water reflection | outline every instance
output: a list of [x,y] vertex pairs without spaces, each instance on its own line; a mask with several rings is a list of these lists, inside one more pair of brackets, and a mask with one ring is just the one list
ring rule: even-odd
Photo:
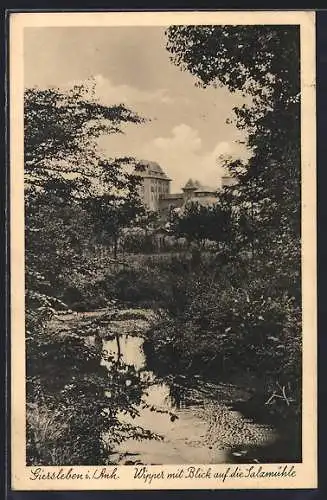
[[[187,394],[188,390],[185,386],[181,385],[180,381],[176,379],[172,379],[164,382],[158,381],[154,373],[146,369],[146,360],[143,349],[144,338],[130,335],[122,335],[119,339],[119,349],[116,339],[103,340],[103,352],[112,354],[118,360],[118,353],[120,350],[121,360],[124,365],[133,365],[139,373],[141,381],[148,382],[149,386],[147,390],[146,402],[159,408],[164,409],[181,409],[186,407]],[[109,368],[110,362],[103,359],[102,364]]]
[[[143,350],[143,343],[144,341],[142,337],[133,336],[127,335],[120,335],[119,338],[121,357],[122,362],[127,365],[133,365],[137,370],[141,370],[145,368],[146,364],[145,356]],[[118,348],[117,341],[115,338],[108,340],[103,340],[103,350],[114,355],[114,356],[118,357]],[[103,361],[103,364],[110,364],[105,361]]]
[[[121,421],[148,429],[163,437],[162,441],[150,440],[138,441],[131,438],[122,443],[117,451],[128,463],[132,460],[145,464],[213,463],[223,463],[226,459],[226,453],[221,450],[212,450],[210,446],[203,444],[203,437],[205,436],[208,424],[194,415],[191,403],[189,406],[187,397],[188,389],[173,379],[166,382],[158,381],[153,373],[146,370],[146,361],[143,349],[143,338],[129,335],[120,336],[119,348],[116,339],[103,340],[103,351],[111,354],[118,359],[119,350],[123,364],[133,365],[139,372],[141,380],[145,381],[149,384],[143,399],[146,407],[139,407],[139,416],[133,419],[128,415],[122,413],[120,417]],[[103,360],[102,364],[109,367],[110,362]],[[179,418],[172,417],[171,412]],[[154,407],[158,411],[151,411]]]
[[181,409],[186,406],[184,405],[185,401],[186,391],[181,385],[176,385],[172,382],[169,386],[170,396],[172,404],[176,409]]
[[[221,423],[215,420],[215,410],[212,417],[207,410],[208,401],[203,397],[199,391],[192,390],[187,384],[187,379],[182,377],[159,381],[152,372],[147,370],[145,355],[143,351],[143,338],[139,336],[121,335],[118,343],[117,339],[103,340],[103,347],[104,353],[109,353],[117,360],[120,356],[123,364],[132,365],[136,368],[142,381],[147,382],[148,386],[142,402],[139,408],[139,415],[133,419],[130,415],[120,414],[121,421],[141,427],[161,436],[163,441],[127,439],[118,447],[116,457],[117,463],[168,464],[207,463],[205,464],[229,463],[233,461],[229,452],[231,447],[225,446],[219,446]],[[103,359],[102,364],[109,368],[110,362]],[[216,444],[213,447],[213,438]]]

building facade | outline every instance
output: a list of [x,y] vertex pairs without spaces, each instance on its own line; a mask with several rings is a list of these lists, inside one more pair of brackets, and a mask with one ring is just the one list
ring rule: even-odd
[[139,188],[139,194],[141,199],[148,210],[155,211],[160,210],[160,197],[170,194],[170,185],[171,179],[167,176],[158,163],[154,162],[147,162],[143,161],[139,163],[141,169],[137,173],[143,178]]
[[[217,199],[217,192],[219,188],[204,186],[196,180],[189,179],[183,188],[181,193],[170,193],[170,184],[171,180],[165,173],[158,163],[154,162],[148,162],[144,161],[139,163],[142,168],[138,174],[142,177],[142,181],[139,190],[140,197],[147,209],[153,211],[157,211],[163,216],[167,215],[171,209],[183,209],[188,202],[197,202],[203,205],[212,205]],[[222,187],[233,184],[234,179],[227,176],[222,177]]]

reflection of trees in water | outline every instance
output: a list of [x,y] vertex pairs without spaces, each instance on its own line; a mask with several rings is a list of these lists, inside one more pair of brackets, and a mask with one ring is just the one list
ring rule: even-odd
[[[136,337],[130,337],[124,334],[122,335],[116,334],[106,338],[107,342],[113,342],[110,346],[107,344],[108,350],[103,351],[105,357],[109,355],[111,362],[108,368],[111,372],[118,369],[120,373],[125,372],[126,375],[126,369],[134,372],[134,376],[138,378],[138,385],[142,387],[141,404],[144,408],[151,408],[151,411],[157,411],[160,413],[167,413],[168,416],[172,416],[171,410],[185,408],[186,394],[186,389],[183,384],[184,381],[179,377],[175,377],[168,380],[160,380],[150,371],[148,371],[146,365],[139,368],[139,357],[137,351],[134,352],[135,356],[133,360],[132,364],[126,363],[125,356],[128,350],[128,345],[130,341],[134,347]],[[143,355],[142,345],[137,347],[141,349]],[[125,385],[123,391],[127,390]],[[126,381],[131,384],[131,381]]]
[[181,409],[186,407],[186,401],[187,391],[185,387],[179,383],[178,384],[178,380],[174,379],[170,383],[166,384],[169,386],[171,405],[177,409]]

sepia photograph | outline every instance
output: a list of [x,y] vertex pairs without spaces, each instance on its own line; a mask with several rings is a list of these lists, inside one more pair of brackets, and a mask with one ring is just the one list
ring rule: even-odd
[[[314,377],[314,367],[304,370],[303,323],[304,310],[303,209],[303,114],[308,111],[302,102],[301,24],[297,23],[210,23],[207,15],[207,23],[178,22],[168,23],[92,25],[62,23],[27,25],[22,31],[21,101],[24,111],[20,121],[23,137],[22,176],[11,183],[23,186],[23,261],[14,271],[24,270],[20,280],[24,318],[21,346],[25,345],[21,368],[14,378],[23,377],[24,422],[15,414],[24,432],[24,467],[31,468],[32,480],[43,479],[48,466],[96,466],[99,480],[108,466],[132,466],[134,479],[145,479],[149,466],[180,466],[180,477],[205,479],[204,466],[227,464],[244,466],[278,464],[286,476],[303,460],[303,389],[306,375]],[[315,162],[307,162],[306,179],[315,180]],[[309,204],[314,209],[314,189],[308,186]],[[316,331],[306,333],[314,349]],[[314,233],[308,243],[314,253]]]

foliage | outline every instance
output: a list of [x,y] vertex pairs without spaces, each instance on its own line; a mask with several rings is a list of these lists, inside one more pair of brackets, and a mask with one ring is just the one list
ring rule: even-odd
[[116,176],[117,172],[110,168],[110,162],[101,155],[97,147],[97,138],[104,134],[122,133],[122,123],[140,123],[144,120],[123,105],[113,106],[104,106],[96,101],[94,88],[87,86],[79,85],[65,91],[56,88],[44,89],[33,88],[25,90],[24,101],[24,114],[25,118],[24,137],[25,178],[28,185],[30,180],[33,186],[42,185],[52,179],[65,174],[89,181],[95,176],[101,177],[105,174]]
[[169,315],[152,333],[153,342],[149,341],[157,358],[173,360],[179,370],[198,370],[213,375],[233,369],[251,370],[258,374],[263,374],[267,383],[266,400],[277,385],[286,386],[293,399],[292,408],[299,413],[301,402],[301,301],[300,178],[300,112],[299,27],[270,26],[172,26],[167,31],[167,48],[174,64],[196,76],[199,86],[226,86],[230,91],[244,94],[244,105],[234,109],[236,126],[247,133],[247,145],[252,155],[248,161],[227,161],[225,166],[237,182],[219,194],[218,210],[193,207],[175,225],[175,230],[199,242],[207,238],[225,242],[218,249],[216,257],[207,269],[212,278],[195,279],[192,285],[193,295],[185,294],[180,309]]
[[205,206],[195,202],[188,203],[182,213],[175,215],[172,219],[171,231],[178,237],[185,237],[187,241],[197,243],[201,246],[204,246],[207,240],[213,241],[219,244],[230,243],[234,239],[231,210],[227,204],[223,204],[222,200],[218,200],[215,204],[209,206]]
[[153,305],[161,301],[166,280],[164,276],[160,275],[156,269],[149,269],[142,267],[134,266],[120,271],[118,273],[110,274],[104,278],[103,286],[109,296],[113,296],[122,302],[140,306]]
[[[149,331],[146,346],[149,366],[162,376],[172,371],[176,374],[201,374],[215,381],[225,378],[231,377],[233,373],[249,373],[263,380],[265,391],[263,405],[278,387],[285,386],[291,404],[286,410],[296,413],[300,411],[299,402],[301,391],[301,371],[299,361],[301,357],[301,309],[294,305],[295,299],[284,291],[283,296],[276,287],[262,276],[253,273],[248,281],[228,274],[228,269],[222,268],[219,276],[209,277],[209,270],[202,269],[201,277],[195,272],[186,283],[185,277],[179,283],[175,280],[174,299],[166,303],[166,313],[156,325]],[[285,401],[277,400],[278,407],[282,407]]]
[[[133,158],[106,159],[98,152],[96,140],[100,134],[121,132],[120,124],[127,122],[141,123],[141,118],[123,106],[105,107],[96,102],[86,88],[76,87],[69,91],[29,89],[25,92],[26,268],[26,317],[27,395],[27,460],[30,465],[79,465],[108,463],[113,445],[128,437],[154,437],[148,431],[120,423],[119,414],[124,411],[135,418],[145,386],[133,367],[124,365],[121,358],[108,353],[106,358],[108,369],[101,365],[104,356],[99,326],[95,320],[82,329],[73,326],[51,329],[51,319],[58,309],[68,308],[64,300],[73,296],[78,281],[88,288],[89,298],[97,292],[92,287],[94,276],[94,263],[90,257],[93,244],[102,237],[95,222],[95,210],[101,216],[100,208],[110,199],[110,207],[119,213],[119,223],[126,224],[135,216],[137,179],[126,167],[135,165]],[[104,229],[112,235],[117,229],[111,226]],[[86,338],[91,338],[95,341],[89,345]]]
[[[249,97],[242,107],[234,109],[236,116],[236,125],[247,132],[248,136],[247,144],[254,155],[246,165],[239,160],[226,165],[238,181],[236,187],[227,189],[227,200],[238,211],[242,210],[244,234],[245,238],[248,226],[255,227],[260,236],[258,243],[262,248],[267,247],[266,239],[271,246],[280,239],[282,245],[290,238],[298,241],[300,232],[300,118],[299,28],[287,26],[272,26],[174,26],[167,30],[167,47],[174,63],[189,71],[198,78],[198,85],[215,85],[226,86],[232,92],[240,92]],[[299,265],[299,255],[294,254],[296,265]]]
[[[78,267],[87,274],[87,248],[92,246],[99,239],[116,238],[120,225],[129,224],[140,210],[140,205],[137,195],[138,177],[129,171],[138,163],[132,158],[107,159],[99,153],[96,140],[101,134],[122,132],[121,124],[128,122],[140,123],[143,119],[123,106],[104,107],[95,101],[93,93],[84,87],[75,87],[65,92],[55,89],[44,90],[36,89],[28,89],[25,93],[25,169],[26,195],[25,199],[27,264],[34,266],[48,279],[50,273],[55,282],[72,269]],[[99,232],[99,225],[110,211],[105,229],[105,237]]]
[[113,248],[114,258],[117,258],[119,240],[122,234],[122,230],[127,228],[133,222],[138,219],[136,218],[144,213],[144,209],[139,198],[136,190],[137,182],[137,178],[135,175],[135,181],[129,187],[130,192],[128,198],[124,195],[115,195],[107,194],[89,199],[87,204],[89,213],[92,214],[92,220],[100,242],[108,243],[111,239],[113,243]]

